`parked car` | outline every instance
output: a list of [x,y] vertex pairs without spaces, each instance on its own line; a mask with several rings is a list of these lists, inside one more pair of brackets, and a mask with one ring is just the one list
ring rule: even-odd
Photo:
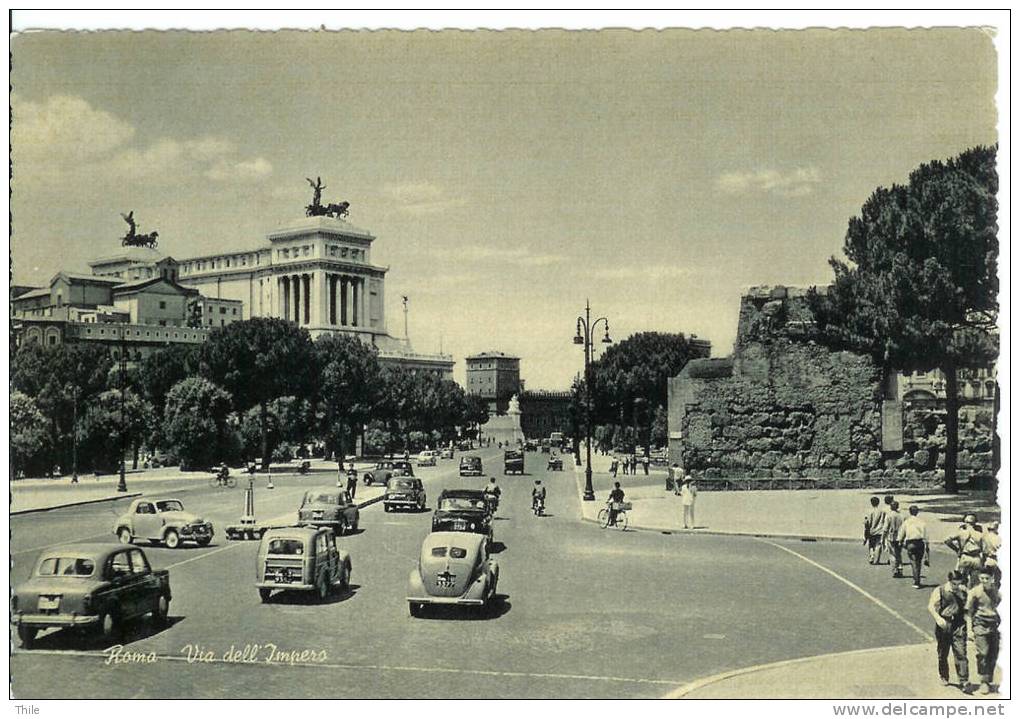
[[407,599],[411,616],[420,617],[428,605],[452,605],[484,607],[489,606],[495,601],[499,574],[498,563],[489,555],[486,543],[482,537],[458,532],[433,532],[424,539],[417,568],[410,573]]
[[438,499],[432,520],[432,531],[470,532],[485,535],[491,544],[493,538],[492,515],[489,501],[483,490],[454,489],[444,489]]
[[417,466],[421,467],[426,466],[436,466],[436,457],[432,451],[425,450],[418,454],[417,461]]
[[349,588],[352,568],[350,553],[337,547],[335,536],[331,529],[324,527],[301,526],[269,529],[263,536],[259,546],[256,570],[256,583],[261,601],[267,603],[274,589],[316,592],[320,600],[325,600],[330,592]]
[[398,477],[394,476],[388,481],[383,501],[384,505],[384,511],[389,512],[398,507],[420,511],[424,511],[427,502],[425,489],[421,480],[413,477]]
[[483,470],[482,461],[480,457],[473,455],[468,455],[461,458],[459,466],[459,476],[483,476]]
[[389,479],[394,476],[414,476],[414,472],[410,462],[403,460],[384,460],[377,463],[375,468],[366,472],[363,477],[364,484],[369,485],[380,483],[384,484],[388,483]]
[[554,471],[563,471],[563,461],[561,455],[551,455],[548,461],[547,466],[547,470]]
[[454,459],[454,449],[451,447],[448,448],[444,448],[441,452],[440,457],[442,459]]
[[123,544],[129,544],[138,539],[163,543],[167,547],[173,549],[185,542],[193,542],[200,546],[208,546],[214,535],[214,526],[200,517],[185,511],[182,501],[173,498],[154,500],[146,498],[137,498],[130,505],[127,512],[117,519],[113,530]]
[[168,570],[152,570],[143,550],[136,547],[127,547],[112,542],[67,544],[47,549],[40,555],[30,579],[14,587],[12,602],[12,620],[24,648],[31,648],[38,632],[48,627],[66,627],[99,631],[107,641],[116,639],[124,621],[150,613],[154,624],[161,627],[167,620],[171,593]]
[[524,453],[520,450],[508,450],[504,452],[504,475],[513,473],[524,474]]
[[357,530],[360,516],[358,507],[345,489],[317,489],[307,491],[303,497],[298,513],[298,524],[317,527],[330,527],[338,536]]

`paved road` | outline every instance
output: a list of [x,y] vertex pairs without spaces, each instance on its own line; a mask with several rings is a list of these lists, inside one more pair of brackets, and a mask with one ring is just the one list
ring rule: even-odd
[[[488,618],[445,612],[422,620],[409,617],[405,600],[406,582],[430,522],[430,513],[384,513],[381,504],[362,509],[362,532],[340,541],[353,557],[353,592],[320,605],[294,596],[262,605],[253,585],[256,543],[215,541],[208,549],[145,549],[155,567],[170,569],[174,596],[169,627],[156,633],[143,621],[125,641],[130,651],[155,654],[156,663],[107,665],[103,646],[57,633],[41,636],[36,651],[16,651],[11,662],[13,693],[17,698],[130,697],[194,697],[198,698],[381,697],[659,697],[701,677],[741,667],[809,655],[918,642],[927,635],[926,592],[915,591],[907,580],[891,580],[888,567],[868,567],[860,547],[837,543],[769,542],[755,539],[609,531],[581,521],[573,471],[545,473],[543,455],[528,454],[529,477],[498,477],[504,494],[495,531],[505,603],[497,616]],[[13,581],[23,580],[42,545],[106,534],[121,503],[12,519]],[[180,495],[187,505],[220,526],[240,516],[242,490],[196,489]],[[258,515],[273,516],[292,510],[306,487],[331,483],[329,475],[277,478],[277,490],[257,492]],[[444,461],[439,467],[419,469],[432,501],[442,487],[482,486],[483,480],[456,477],[456,462]],[[537,476],[550,486],[548,517],[536,518],[530,512],[530,487]],[[223,661],[224,652],[254,647],[258,663]],[[308,649],[316,655],[297,665],[274,653]],[[481,451],[488,473],[501,468],[496,450]],[[949,557],[933,557],[933,576],[949,570]],[[200,654],[213,661],[189,661]]]

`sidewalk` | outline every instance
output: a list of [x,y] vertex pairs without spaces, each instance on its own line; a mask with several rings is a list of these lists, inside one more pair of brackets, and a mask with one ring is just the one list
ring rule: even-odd
[[[706,491],[704,483],[700,484],[696,505],[696,529],[684,530],[682,526],[682,509],[678,497],[665,489],[667,472],[665,468],[652,469],[647,477],[639,468],[639,475],[619,475],[614,479],[609,472],[610,456],[592,455],[594,502],[581,502],[584,520],[594,521],[615,481],[619,481],[633,507],[628,513],[629,527],[659,531],[802,538],[822,540],[862,542],[864,518],[871,496],[888,492],[869,489],[733,491]],[[921,518],[927,525],[933,548],[957,530],[964,512],[974,512],[982,523],[1000,519],[1001,511],[989,493],[949,495],[931,491],[915,490],[888,490],[899,501],[901,514],[912,504],[918,505]],[[575,466],[579,492],[583,491],[584,468]]]
[[[50,479],[31,479],[17,480],[10,483],[9,514],[19,514],[140,496],[147,493],[177,492],[208,485],[211,474],[203,471],[181,472],[176,466],[128,472],[126,474],[127,493],[116,492],[120,477],[116,474],[106,474],[97,478],[91,474],[81,474],[77,484],[71,483],[69,476]],[[335,481],[336,463],[323,460],[312,460],[310,476],[329,476]],[[296,474],[295,464],[272,466],[273,475]],[[231,470],[241,487],[248,475],[239,470]],[[360,475],[375,464],[356,462],[355,467]],[[255,475],[257,483],[267,481],[269,475],[260,472]],[[358,494],[368,489],[359,484]]]

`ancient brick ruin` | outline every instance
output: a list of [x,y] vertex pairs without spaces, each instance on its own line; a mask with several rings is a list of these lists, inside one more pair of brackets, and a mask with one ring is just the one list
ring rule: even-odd
[[[944,434],[937,408],[911,406],[887,399],[881,370],[868,357],[849,352],[835,352],[819,344],[804,289],[781,287],[754,287],[742,298],[734,354],[726,359],[693,359],[669,385],[670,459],[702,479],[705,488],[866,487],[941,486]],[[960,475],[991,472],[991,431],[970,424],[961,416]]]

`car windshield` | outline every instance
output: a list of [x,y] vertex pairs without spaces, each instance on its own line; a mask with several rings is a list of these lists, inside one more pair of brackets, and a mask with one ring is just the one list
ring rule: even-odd
[[268,554],[281,555],[303,555],[304,547],[303,541],[298,539],[275,539],[269,542]]
[[393,465],[390,463],[378,463],[376,467],[378,469],[387,469],[392,468]]
[[440,500],[440,509],[449,510],[458,510],[485,509],[486,505],[485,501],[481,499],[475,499],[456,497],[451,497]]
[[87,558],[71,557],[51,557],[42,561],[38,571],[38,576],[58,576],[87,577],[93,574],[95,566],[93,560]]
[[412,489],[414,485],[413,481],[406,479],[402,479],[398,480],[391,480],[390,487],[396,489]]
[[310,491],[305,494],[302,505],[313,504],[341,504],[340,493],[332,492]]
[[163,501],[156,501],[156,507],[158,512],[178,512],[183,511],[183,506],[181,502],[177,500],[165,500]]
[[476,464],[480,464],[481,462],[480,458],[474,457],[467,457],[462,460],[462,464],[472,465]]

